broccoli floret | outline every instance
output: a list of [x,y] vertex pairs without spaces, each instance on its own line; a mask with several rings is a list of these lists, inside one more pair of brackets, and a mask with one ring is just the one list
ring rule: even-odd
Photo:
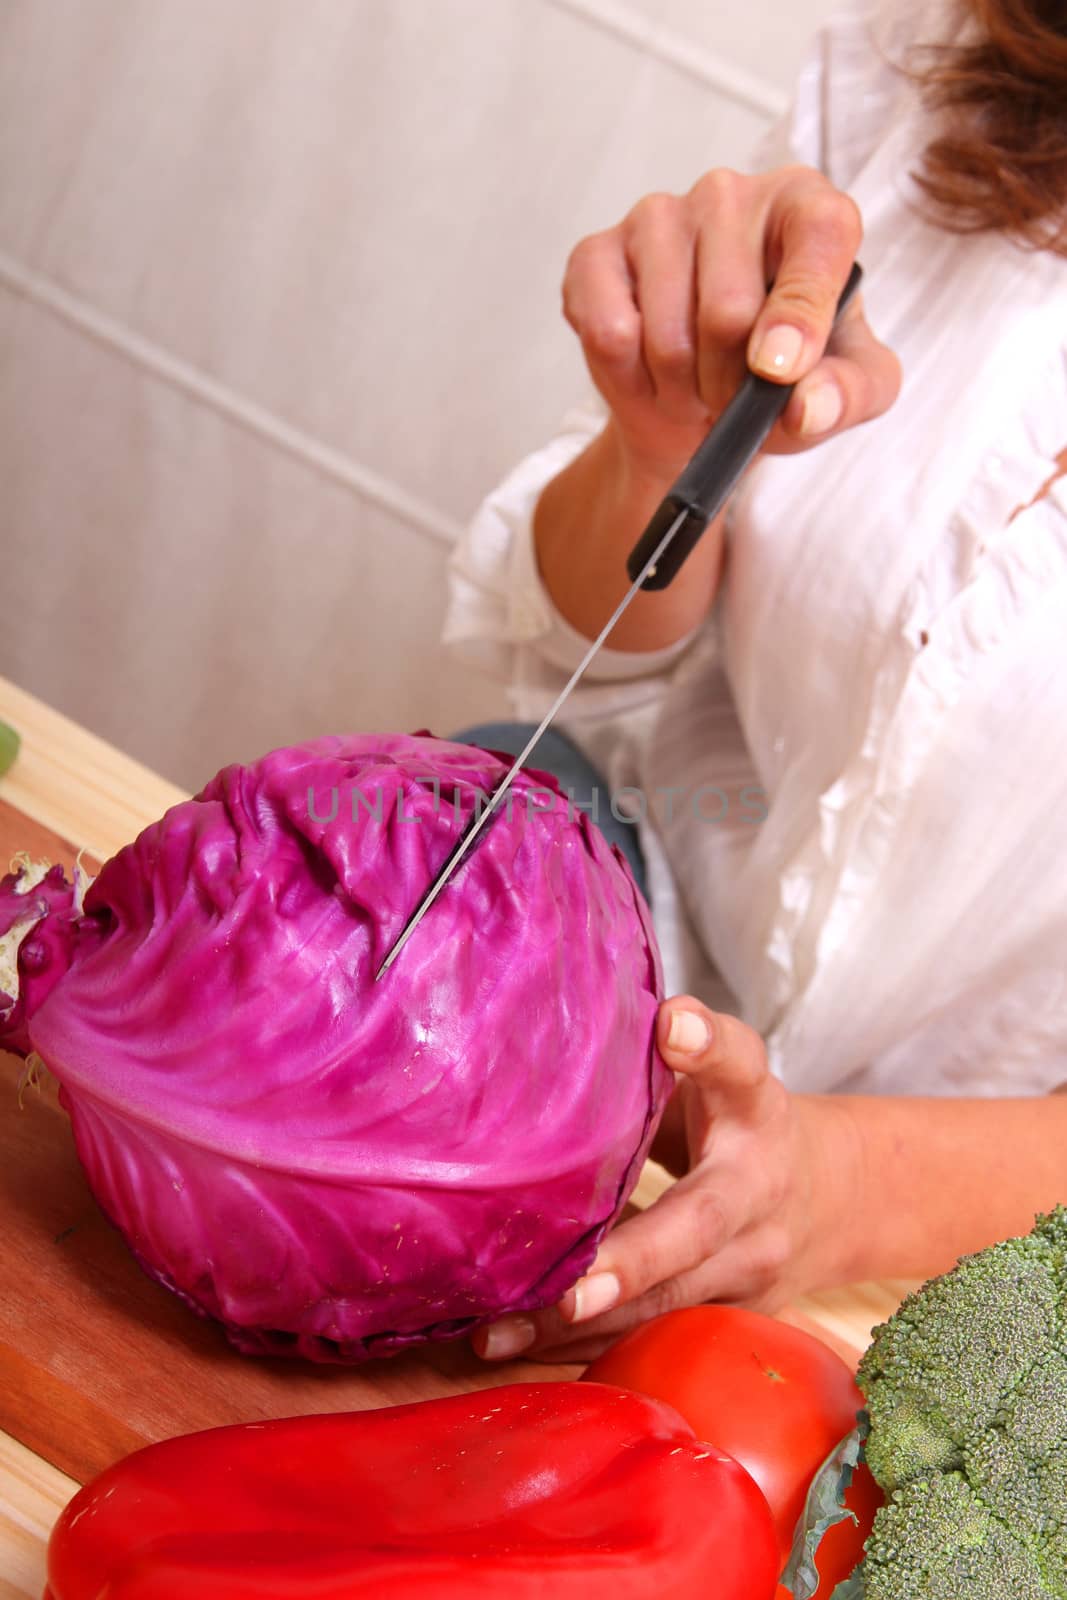
[[884,1488],[893,1489],[932,1469],[949,1470],[963,1467],[965,1446],[993,1423],[1006,1397],[1022,1382],[1036,1361],[1050,1350],[1057,1327],[1061,1293],[1058,1253],[1042,1235],[1006,1242],[962,1261],[954,1271],[910,1296],[890,1321],[874,1331],[873,1342],[859,1367],[859,1382],[865,1396],[871,1427],[866,1456],[871,1470]]
[[1038,1219],[1033,1233],[964,1259],[955,1270],[909,1297],[890,1321],[876,1330],[858,1373],[870,1420],[864,1458],[890,1499],[876,1517],[861,1572],[866,1600],[986,1600],[1067,1600],[1067,1208]]
[[984,1431],[965,1451],[965,1474],[983,1504],[1025,1543],[1044,1573],[1046,1583],[1054,1594],[1067,1594],[1067,1428],[1064,1418],[1067,1407],[1067,1359],[1056,1350],[1038,1361],[998,1412],[994,1425]]
[[864,1600],[1049,1600],[1050,1593],[1031,1554],[1015,1539],[1009,1529],[982,1505],[960,1473],[933,1473],[895,1491],[876,1519],[862,1568]]

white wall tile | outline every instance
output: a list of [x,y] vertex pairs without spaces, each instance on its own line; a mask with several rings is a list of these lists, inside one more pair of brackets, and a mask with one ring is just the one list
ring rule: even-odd
[[[445,547],[351,490],[371,477],[445,531],[461,523],[518,456],[542,441],[586,382],[579,350],[558,309],[565,257],[582,234],[613,224],[649,189],[684,190],[710,165],[743,162],[767,118],[638,41],[648,19],[781,89],[797,36],[826,0],[755,0],[742,14],[688,0],[589,0],[624,8],[638,30],[613,30],[559,0],[7,0],[0,12],[0,249],[15,280],[65,307],[73,322],[0,291],[0,551],[19,588],[21,626],[0,635],[0,668],[178,780],[191,784],[220,762],[332,726],[449,726],[501,710],[501,691],[442,661],[436,641],[443,609]],[[274,423],[273,444],[174,387],[183,373],[218,406]],[[287,428],[339,468],[333,477],[298,461]]]
[[742,7],[705,0],[577,0],[587,6],[593,19],[601,6],[624,21],[627,12],[633,13],[636,23],[649,22],[750,73],[780,91],[787,93],[818,25],[842,6],[842,0],[804,0],[790,4],[788,0],[750,0]]
[[438,643],[443,611],[445,546],[413,531],[77,335],[46,314],[0,293],[0,428],[4,483],[0,522],[6,624],[0,632],[0,670],[182,785],[197,786],[221,764],[321,732],[426,727],[441,733],[506,710],[502,691],[443,657]]
[[14,182],[0,198],[0,246],[152,339],[461,518],[510,461],[550,429],[583,381],[581,356],[559,313],[559,285],[568,252],[582,234],[614,222],[649,188],[686,188],[710,164],[742,160],[765,121],[550,5],[514,0],[382,5],[381,0],[131,0],[104,13],[73,0],[17,0],[9,9],[0,95],[0,146],[22,150]]

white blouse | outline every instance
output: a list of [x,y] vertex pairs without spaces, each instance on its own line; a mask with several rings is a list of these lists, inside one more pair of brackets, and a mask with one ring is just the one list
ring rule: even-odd
[[[604,652],[561,721],[618,786],[639,785],[653,906],[671,992],[686,990],[737,1011],[766,1037],[775,1071],[794,1090],[930,1094],[1040,1094],[1067,1080],[1067,482],[1033,504],[1067,443],[1067,259],[1021,250],[1001,236],[960,236],[938,229],[919,212],[911,173],[930,132],[911,81],[893,67],[909,42],[946,36],[945,6],[869,3],[851,7],[824,30],[799,83],[794,110],[759,165],[795,159],[819,166],[862,207],[867,316],[904,363],[904,391],[888,416],[798,457],[761,460],[732,502],[725,576],[714,612],[692,638],[659,655]],[[557,437],[519,465],[483,504],[455,555],[446,641],[509,682],[519,716],[539,715],[587,643],[557,614],[537,573],[531,515],[542,488],[604,425],[599,397],[568,414]]]

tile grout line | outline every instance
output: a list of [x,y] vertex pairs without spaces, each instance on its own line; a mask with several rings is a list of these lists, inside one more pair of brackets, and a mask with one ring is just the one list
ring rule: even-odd
[[544,0],[549,4],[576,16],[593,26],[697,80],[735,102],[770,118],[778,118],[788,109],[789,97],[772,84],[673,30],[651,20],[623,0]]
[[137,367],[323,476],[397,516],[408,526],[442,544],[453,545],[462,528],[447,515],[339,451],[299,429],[101,311],[88,302],[0,251],[0,286],[52,314]]

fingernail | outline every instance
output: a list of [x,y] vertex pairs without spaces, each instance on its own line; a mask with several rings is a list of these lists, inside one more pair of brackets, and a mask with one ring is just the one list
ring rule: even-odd
[[814,385],[804,393],[799,432],[807,437],[829,432],[840,419],[843,409],[843,397],[837,386],[831,383],[821,382]]
[[483,1360],[504,1360],[517,1356],[533,1344],[537,1335],[536,1325],[529,1317],[515,1317],[500,1322],[490,1327],[485,1335]]
[[667,1048],[686,1054],[697,1054],[707,1046],[711,1037],[711,1030],[703,1017],[688,1011],[673,1011],[671,1015],[667,1038]]
[[769,377],[787,378],[801,358],[804,348],[804,337],[797,328],[787,325],[780,325],[770,329],[765,333],[751,356],[750,363],[752,369]]
[[575,1303],[572,1321],[579,1322],[591,1319],[609,1310],[617,1304],[621,1296],[621,1282],[615,1274],[610,1272],[601,1272],[580,1280],[574,1289]]

